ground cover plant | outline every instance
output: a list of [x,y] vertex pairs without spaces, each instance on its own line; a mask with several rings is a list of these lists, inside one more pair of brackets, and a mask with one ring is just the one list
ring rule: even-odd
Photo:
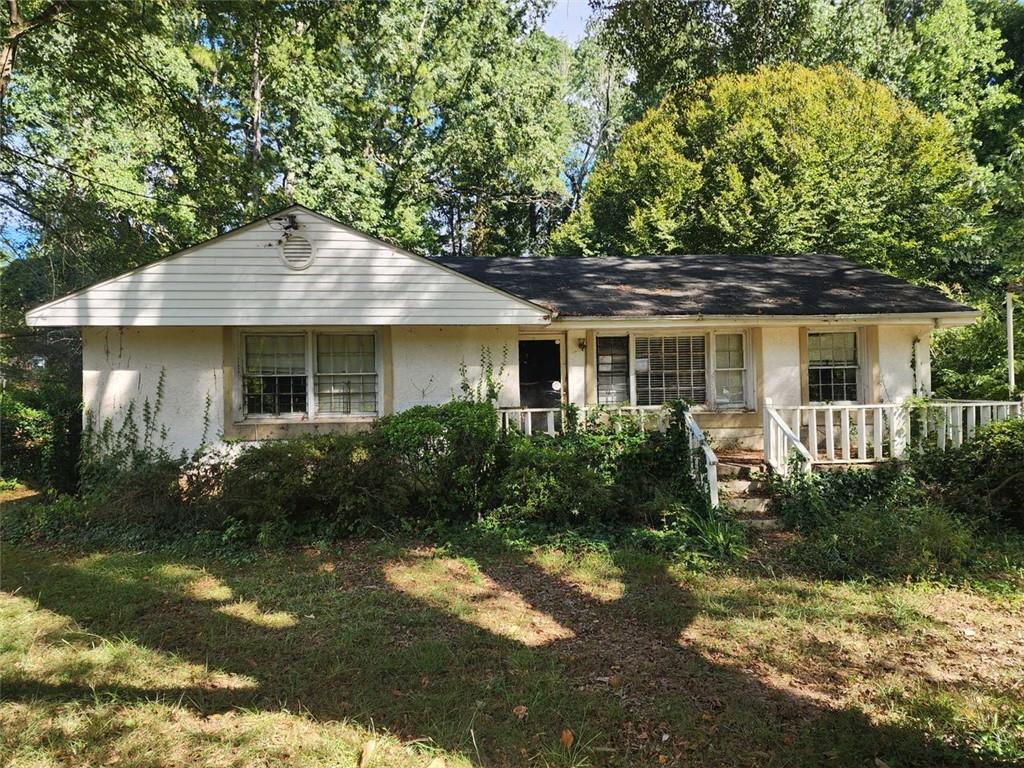
[[804,476],[794,473],[785,481],[775,481],[776,508],[790,528],[801,534],[792,548],[798,561],[827,576],[935,577],[967,573],[982,574],[987,570],[1004,571],[1007,563],[1024,564],[1024,420],[1020,419],[989,424],[960,446],[943,451],[928,449],[878,469],[831,471]]

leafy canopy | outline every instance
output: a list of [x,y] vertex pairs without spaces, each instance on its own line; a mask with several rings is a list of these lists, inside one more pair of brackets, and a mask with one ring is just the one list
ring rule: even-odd
[[699,92],[681,92],[669,97],[627,130],[612,157],[594,170],[581,205],[554,239],[561,253],[579,255],[702,252],[836,252],[908,279],[942,282],[973,280],[985,269],[975,252],[986,225],[988,205],[976,186],[980,171],[944,117],[929,117],[879,84],[865,81],[841,66],[811,70],[794,64],[743,75],[729,75],[709,80]]

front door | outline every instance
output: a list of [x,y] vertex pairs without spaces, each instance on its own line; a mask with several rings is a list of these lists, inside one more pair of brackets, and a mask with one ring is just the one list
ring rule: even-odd
[[522,408],[559,408],[562,403],[562,353],[560,339],[538,339],[536,340],[520,340],[519,345],[519,375],[520,403]]

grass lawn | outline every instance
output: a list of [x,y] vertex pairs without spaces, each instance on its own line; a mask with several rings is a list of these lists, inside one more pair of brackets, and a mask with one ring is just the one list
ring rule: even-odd
[[422,766],[587,765],[926,766],[1011,763],[1024,759],[1024,615],[1021,598],[932,586],[825,583],[776,572],[762,550],[736,569],[698,575],[674,568],[656,557],[623,551],[572,557],[546,548],[523,554],[489,546],[435,548],[363,542],[328,555],[311,551],[266,554],[248,565],[163,554],[65,552],[5,547],[0,602],[0,766]]

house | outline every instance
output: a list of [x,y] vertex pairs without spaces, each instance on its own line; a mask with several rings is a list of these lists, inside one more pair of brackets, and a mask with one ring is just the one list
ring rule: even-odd
[[930,392],[929,337],[935,328],[970,324],[980,313],[933,290],[915,286],[831,255],[691,255],[620,259],[430,259],[415,255],[297,205],[190,248],[29,311],[29,326],[81,326],[83,343],[83,397],[88,414],[116,425],[131,402],[155,404],[162,381],[160,419],[173,449],[195,449],[203,440],[266,439],[316,430],[356,430],[381,415],[447,400],[459,392],[463,364],[470,379],[480,378],[484,350],[501,370],[500,404],[510,422],[527,429],[554,427],[561,405],[631,407],[639,413],[680,397],[692,403],[696,421],[718,446],[765,449],[774,458],[814,443],[814,459],[865,460],[896,450],[899,403]]

